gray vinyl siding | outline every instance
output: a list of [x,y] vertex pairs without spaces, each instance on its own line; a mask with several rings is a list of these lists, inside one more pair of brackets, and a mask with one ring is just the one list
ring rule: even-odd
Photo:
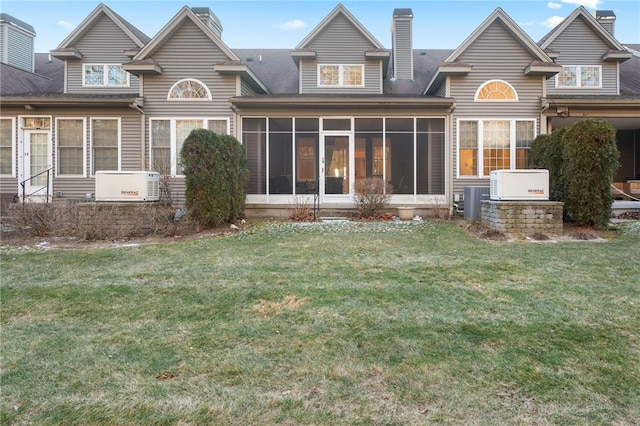
[[412,60],[412,22],[409,20],[399,20],[395,22],[394,44],[393,48],[394,64],[394,77],[398,79],[413,79]]
[[552,95],[562,94],[573,95],[618,95],[618,70],[617,61],[603,62],[602,57],[610,47],[580,18],[573,21],[551,44],[549,48],[560,53],[555,62],[562,65],[602,65],[602,89],[591,89],[555,88],[556,78],[552,77],[547,82],[547,94]]
[[[544,78],[539,76],[525,76],[523,70],[533,59],[530,53],[498,23],[494,23],[464,51],[459,60],[472,66],[472,71],[466,76],[450,76],[450,96],[456,99],[456,109],[453,116],[452,153],[453,193],[462,193],[465,186],[489,185],[489,178],[457,179],[457,119],[463,118],[476,119],[536,119],[535,134],[540,134],[540,100],[543,92]],[[475,92],[486,81],[495,79],[506,81],[514,88],[518,96],[519,102],[474,102]]]
[[[213,64],[230,60],[219,47],[204,34],[192,22],[188,21],[152,56],[162,66],[162,75],[145,75],[144,80],[144,91],[146,120],[145,125],[145,143],[146,161],[149,162],[149,123],[151,119],[164,119],[187,118],[201,119],[208,118],[229,119],[231,135],[235,132],[232,112],[227,99],[237,95],[237,79],[236,75],[220,74],[213,70]],[[208,87],[212,96],[212,101],[168,101],[167,96],[173,85],[182,79],[197,79]],[[185,183],[183,178],[176,178],[171,181],[173,204],[181,207],[184,202]],[[241,84],[241,90],[252,90],[247,86]]]
[[[375,48],[370,41],[346,18],[342,14],[338,14],[333,21],[326,25],[322,31],[305,47],[316,51],[316,61],[301,61],[300,67],[301,83],[301,93],[364,93],[375,94],[382,93],[382,69],[380,60],[365,60],[365,51]],[[361,88],[318,88],[317,69],[317,64],[365,64],[365,86]]]
[[241,91],[240,95],[243,96],[250,96],[255,95],[257,94],[255,90],[248,84],[246,80],[242,79],[241,82]]
[[[52,120],[51,136],[52,140],[52,164],[54,171],[52,187],[54,196],[61,192],[64,198],[85,198],[87,193],[95,193],[95,180],[91,173],[91,128],[90,123],[92,118],[120,118],[120,170],[127,171],[143,170],[142,165],[142,152],[140,131],[141,117],[140,113],[127,107],[106,109],[92,108],[72,108],[56,109],[39,108],[36,115],[41,116],[50,116]],[[85,119],[86,124],[84,162],[87,177],[57,175],[57,119]],[[0,180],[0,193],[19,193],[18,179],[14,177],[2,176]],[[3,110],[3,118],[16,117],[17,128],[21,125],[18,116],[26,117],[30,114],[24,114],[24,110]],[[19,173],[18,158],[21,155],[15,147],[16,157],[14,161],[16,165],[16,173]],[[23,136],[16,128],[16,142]]]
[[4,24],[1,34],[3,38],[0,42],[2,49],[2,62],[12,65],[30,72],[34,71],[34,38],[30,35]]
[[83,54],[81,59],[67,59],[67,93],[102,93],[106,94],[127,93],[139,93],[139,81],[136,76],[130,75],[130,87],[117,88],[107,87],[82,87],[83,78],[83,64],[122,64],[131,60],[123,53],[127,49],[132,49],[138,46],[112,21],[104,15],[90,29],[74,46]]

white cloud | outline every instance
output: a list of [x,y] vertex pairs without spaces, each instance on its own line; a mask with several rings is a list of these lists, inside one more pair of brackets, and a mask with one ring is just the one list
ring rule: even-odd
[[73,24],[69,22],[63,20],[59,20],[57,23],[57,26],[61,28],[70,29],[68,28],[73,28]]
[[548,8],[553,9],[559,9],[563,6],[559,3],[553,2],[549,2],[547,5]]
[[286,30],[293,30],[307,27],[307,24],[303,21],[299,19],[295,19],[295,20],[285,22],[285,23],[276,26],[278,27],[278,28]]
[[525,27],[532,27],[536,25],[535,21],[527,21],[519,23],[520,26],[524,28]]
[[581,5],[591,9],[596,9],[600,6],[601,0],[560,0],[562,3],[571,4],[579,6]]
[[559,16],[553,16],[542,22],[540,23],[544,26],[550,28],[554,28],[564,20],[564,18]]

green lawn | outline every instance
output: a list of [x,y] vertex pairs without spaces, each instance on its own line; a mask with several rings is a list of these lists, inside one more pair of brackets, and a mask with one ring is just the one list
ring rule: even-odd
[[295,224],[261,224],[252,231],[230,236],[159,245],[87,250],[2,249],[1,269],[2,327],[0,424],[83,425],[104,424],[231,425],[302,424],[330,425],[501,424],[582,424],[623,425],[640,423],[640,226],[629,227],[608,242],[520,242],[498,243],[475,239],[453,223],[393,223]]

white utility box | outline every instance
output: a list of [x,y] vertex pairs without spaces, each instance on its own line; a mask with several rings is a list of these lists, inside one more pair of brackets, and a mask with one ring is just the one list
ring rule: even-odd
[[549,200],[549,181],[548,170],[542,169],[525,169],[521,170],[500,170],[492,171],[490,175],[490,200]]
[[158,172],[148,171],[97,171],[95,174],[95,201],[114,201],[118,202],[127,201],[158,201],[160,198],[160,176]]

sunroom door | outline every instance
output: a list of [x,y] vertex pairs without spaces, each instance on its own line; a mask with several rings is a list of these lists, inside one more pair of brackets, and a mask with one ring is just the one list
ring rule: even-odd
[[323,176],[321,176],[321,192],[325,201],[332,198],[343,199],[345,195],[350,195],[351,189],[351,153],[352,149],[349,135],[325,135],[323,139],[323,165],[321,169]]
[[[25,130],[23,147],[20,182],[24,182],[24,196],[44,196],[52,194],[52,178],[51,171],[47,171],[52,167],[51,148],[51,132],[48,130]],[[21,185],[19,188],[21,198],[23,195],[23,189]]]

